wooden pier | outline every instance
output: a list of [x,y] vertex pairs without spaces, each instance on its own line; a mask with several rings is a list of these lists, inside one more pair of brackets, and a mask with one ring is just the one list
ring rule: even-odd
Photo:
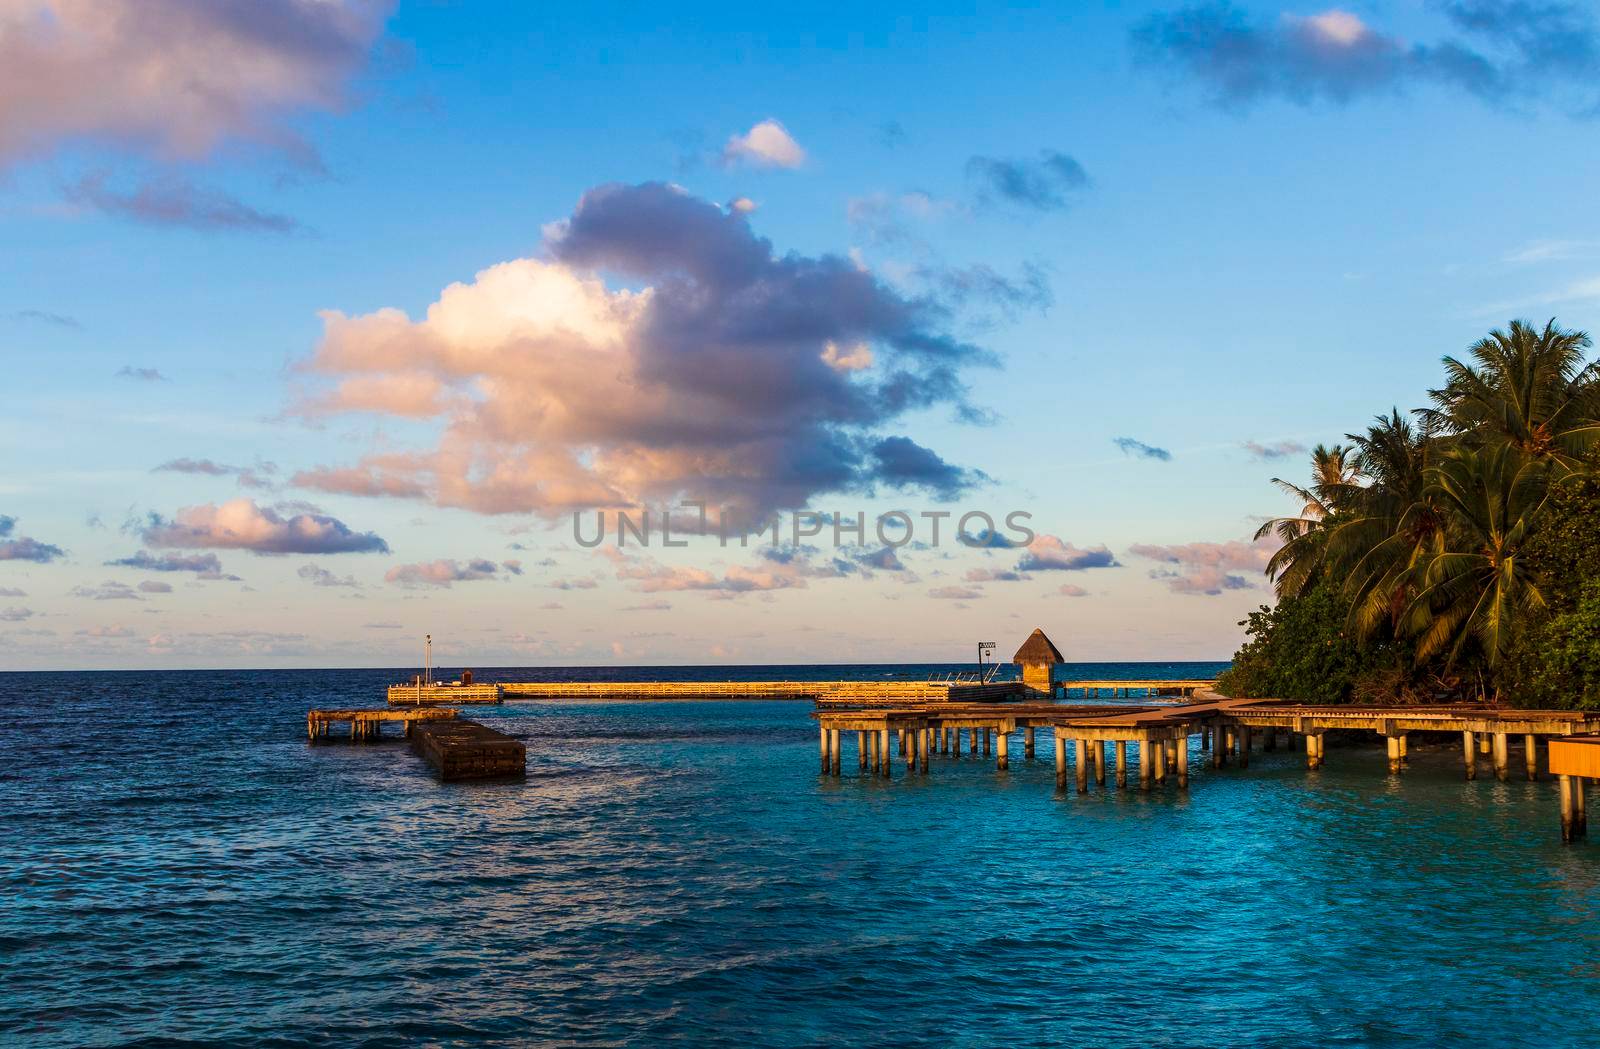
[[411,734],[411,748],[433,767],[444,781],[517,777],[525,776],[525,745],[512,737],[472,721],[462,720],[445,720],[420,723]]
[[[1136,764],[1140,791],[1173,781],[1179,789],[1188,787],[1190,740],[1195,735],[1213,767],[1248,767],[1253,748],[1303,747],[1308,769],[1320,769],[1326,760],[1325,737],[1329,731],[1369,731],[1385,741],[1389,773],[1398,776],[1409,766],[1409,735],[1418,732],[1457,734],[1462,741],[1463,776],[1472,781],[1486,759],[1498,780],[1511,779],[1513,743],[1522,748],[1520,776],[1538,780],[1540,742],[1545,742],[1548,772],[1560,779],[1563,839],[1572,840],[1585,832],[1584,779],[1600,777],[1600,712],[1529,710],[1463,705],[1402,708],[1309,705],[1292,701],[1233,699],[1202,690],[1189,702],[1161,706],[1021,703],[993,705],[925,704],[887,708],[824,706],[813,712],[819,727],[820,762],[823,775],[839,776],[842,770],[842,739],[854,734],[857,768],[862,775],[891,776],[897,755],[908,774],[927,775],[932,755],[993,758],[997,772],[1009,769],[1013,737],[1020,735],[1024,760],[1034,760],[1039,729],[1052,734],[1057,789],[1067,788],[1069,761],[1078,793],[1113,782],[1123,788]],[[1145,683],[1098,682],[1102,688],[1141,688]]]
[[348,739],[353,742],[373,741],[381,738],[381,727],[386,722],[400,722],[403,727],[403,734],[410,737],[414,723],[449,720],[457,717],[458,710],[445,708],[429,708],[416,710],[360,709],[310,710],[307,714],[307,737],[313,741],[329,738],[332,725],[342,723],[349,725]]
[[1108,680],[1069,680],[1054,683],[1054,688],[1064,699],[1076,691],[1087,698],[1097,698],[1108,691],[1112,698],[1121,697],[1131,698],[1136,692],[1145,697],[1173,696],[1188,697],[1213,688],[1217,682],[1210,679],[1182,680],[1141,679],[1125,680]]
[[972,702],[1001,701],[1021,697],[1021,682],[986,683],[934,681],[881,680],[875,681],[723,681],[577,682],[502,682],[497,686],[505,696],[542,700],[786,699],[836,703],[878,704],[916,702]]
[[458,684],[437,682],[430,684],[417,683],[390,685],[387,690],[387,703],[396,706],[412,706],[416,707],[469,704],[498,704],[502,702],[501,686],[494,684]]

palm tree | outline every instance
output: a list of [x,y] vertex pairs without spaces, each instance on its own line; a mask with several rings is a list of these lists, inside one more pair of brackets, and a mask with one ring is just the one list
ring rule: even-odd
[[1417,560],[1413,573],[1418,588],[1401,617],[1418,639],[1417,662],[1445,653],[1446,667],[1454,664],[1472,640],[1477,641],[1488,667],[1493,670],[1519,624],[1545,608],[1544,596],[1518,555],[1535,528],[1550,491],[1549,478],[1557,467],[1510,444],[1502,443],[1482,448],[1456,448],[1428,470],[1429,490],[1447,517],[1441,544]]
[[1364,435],[1347,434],[1355,450],[1355,462],[1368,483],[1350,497],[1347,511],[1330,530],[1325,546],[1324,561],[1338,570],[1351,603],[1349,628],[1359,637],[1368,638],[1384,623],[1394,628],[1414,592],[1412,573],[1419,560],[1438,547],[1444,518],[1429,490],[1428,469],[1439,452],[1440,443],[1427,425],[1415,426],[1394,408],[1388,416],[1378,416]]
[[1302,594],[1314,576],[1321,549],[1321,531],[1329,520],[1360,486],[1361,475],[1348,447],[1341,445],[1327,446],[1319,444],[1311,452],[1312,482],[1307,488],[1277,477],[1271,478],[1274,485],[1302,504],[1297,516],[1270,519],[1261,525],[1254,537],[1257,541],[1275,534],[1283,544],[1272,556],[1266,568],[1268,576],[1274,580],[1280,597]]
[[1600,361],[1584,363],[1591,340],[1586,332],[1559,329],[1552,318],[1541,331],[1522,320],[1511,321],[1508,332],[1496,329],[1469,349],[1474,365],[1446,356],[1447,383],[1442,389],[1430,391],[1436,407],[1419,412],[1432,426],[1472,444],[1505,443],[1532,457],[1556,463],[1563,474],[1580,468],[1584,457],[1600,443]]

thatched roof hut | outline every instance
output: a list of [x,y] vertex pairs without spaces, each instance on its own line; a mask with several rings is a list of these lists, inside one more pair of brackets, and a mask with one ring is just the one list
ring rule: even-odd
[[1061,653],[1040,629],[1035,629],[1014,655],[1013,663],[1025,666],[1049,666],[1065,662]]

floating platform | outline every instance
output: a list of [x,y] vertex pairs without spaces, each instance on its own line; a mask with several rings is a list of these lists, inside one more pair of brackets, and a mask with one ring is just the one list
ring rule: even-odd
[[525,776],[525,745],[512,737],[469,720],[446,720],[419,723],[411,733],[411,748],[433,767],[444,781],[521,777]]

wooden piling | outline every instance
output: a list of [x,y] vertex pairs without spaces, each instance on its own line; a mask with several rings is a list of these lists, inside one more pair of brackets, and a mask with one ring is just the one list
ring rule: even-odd
[[1187,789],[1188,783],[1188,760],[1189,742],[1187,734],[1175,741],[1175,760],[1177,779],[1177,783],[1180,789]]
[[1269,727],[1264,731],[1263,746],[1263,753],[1272,752],[1276,750],[1278,731],[1275,727]]
[[1567,774],[1559,774],[1558,779],[1559,786],[1561,839],[1565,844],[1576,840],[1576,826],[1573,784],[1575,777]]
[[836,777],[841,774],[840,745],[841,730],[834,729],[829,731],[829,755],[831,775]]
[[1524,734],[1524,741],[1526,776],[1529,781],[1536,781],[1538,776],[1537,737],[1532,734]]
[[1035,757],[1035,727],[1030,725],[1026,728],[1024,745],[1025,749],[1024,758],[1028,761],[1032,761]]
[[829,729],[824,725],[819,725],[821,774],[825,775],[830,772],[829,753]]
[[1587,828],[1585,786],[1585,777],[1576,774],[1572,779],[1572,786],[1574,805],[1575,833],[1579,836],[1586,836]]
[[1095,777],[1097,785],[1104,788],[1107,782],[1106,742],[1097,740],[1092,743],[1095,766]]
[[1400,770],[1400,761],[1399,738],[1395,736],[1388,736],[1386,739],[1388,770],[1391,774],[1398,774]]
[[1319,768],[1318,741],[1318,734],[1308,732],[1305,736],[1307,759],[1307,768],[1313,770]]
[[1492,753],[1494,770],[1497,781],[1506,782],[1509,778],[1509,762],[1507,734],[1503,732],[1495,732],[1492,736]]
[[1139,741],[1139,789],[1146,792],[1150,790],[1152,785],[1154,769],[1153,742],[1147,738]]
[[1167,778],[1166,743],[1162,740],[1152,740],[1149,746],[1152,755],[1153,763],[1152,773],[1155,783],[1159,785],[1165,783]]
[[982,729],[982,755],[986,757],[990,756],[991,750],[991,729],[987,726]]
[[1471,730],[1463,730],[1463,751],[1465,778],[1469,780],[1476,780],[1476,767],[1477,747],[1475,735]]
[[1219,724],[1214,724],[1211,729],[1212,739],[1211,759],[1213,768],[1222,768],[1225,762],[1225,733],[1223,727]]
[[1239,726],[1239,765],[1241,769],[1248,768],[1251,750],[1252,738],[1252,729],[1248,726]]
[[1126,788],[1127,782],[1127,741],[1118,739],[1114,744],[1115,760],[1115,785],[1120,789]]
[[885,777],[892,777],[893,767],[890,751],[890,730],[884,727],[879,734],[879,754],[881,775]]
[[1004,771],[1009,768],[1008,753],[1009,733],[1001,729],[997,734],[996,747],[996,762],[997,770]]
[[865,773],[868,766],[868,754],[867,733],[864,731],[857,731],[858,745],[858,771]]
[[1054,738],[1056,773],[1056,789],[1064,789],[1066,785],[1066,761],[1065,750],[1066,738],[1062,730],[1056,729],[1054,733]]
[[1089,740],[1080,737],[1076,742],[1076,756],[1075,769],[1076,787],[1079,794],[1087,794],[1089,787],[1089,764],[1091,760],[1089,753]]
[[929,772],[929,751],[931,743],[932,729],[923,729],[918,731],[918,758],[919,770],[923,775]]

